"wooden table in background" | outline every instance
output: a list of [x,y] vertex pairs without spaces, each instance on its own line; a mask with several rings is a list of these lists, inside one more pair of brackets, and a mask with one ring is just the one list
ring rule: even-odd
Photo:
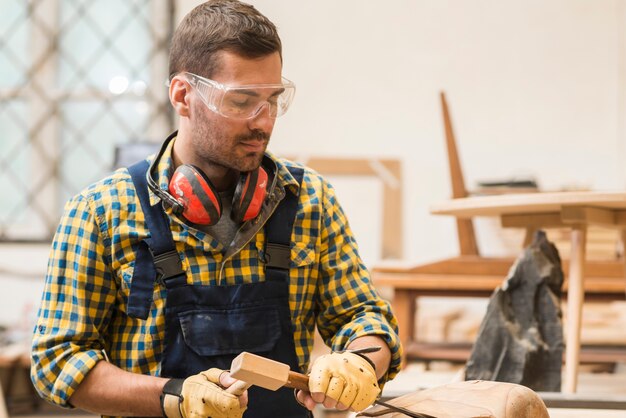
[[580,348],[580,330],[584,293],[586,230],[589,225],[620,228],[623,236],[626,229],[626,192],[604,192],[585,191],[579,192],[534,193],[471,197],[454,199],[431,206],[431,213],[439,215],[451,215],[457,218],[471,218],[477,216],[500,216],[502,226],[524,228],[530,231],[542,228],[566,227],[571,229],[571,254],[569,262],[569,274],[567,292],[567,313],[565,373],[562,391],[566,393],[576,393]]

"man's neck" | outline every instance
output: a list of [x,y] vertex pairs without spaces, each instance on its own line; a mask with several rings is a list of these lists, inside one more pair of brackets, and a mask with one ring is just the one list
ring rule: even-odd
[[211,182],[218,192],[223,192],[235,189],[239,176],[239,172],[236,171],[223,166],[214,164],[207,161],[195,161],[191,156],[185,155],[184,150],[177,146],[177,141],[172,148],[172,158],[174,169],[178,168],[181,164],[191,164],[200,169]]

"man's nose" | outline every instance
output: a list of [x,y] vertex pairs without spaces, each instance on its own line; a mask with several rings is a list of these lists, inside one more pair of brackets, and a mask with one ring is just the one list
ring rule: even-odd
[[271,132],[272,129],[275,122],[275,117],[271,116],[271,107],[269,102],[265,102],[258,108],[255,114],[249,121],[250,127],[256,129],[260,129],[266,132]]

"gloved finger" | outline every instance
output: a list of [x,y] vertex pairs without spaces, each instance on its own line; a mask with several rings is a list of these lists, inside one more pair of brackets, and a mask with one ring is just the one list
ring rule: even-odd
[[326,398],[324,402],[324,406],[328,408],[334,408],[336,404],[340,398],[344,390],[345,383],[343,379],[335,376],[330,379],[326,393]]
[[372,404],[376,399],[380,391],[379,389],[375,390],[359,390],[355,399],[350,406],[350,409],[354,411],[359,412],[363,410]]
[[200,375],[204,376],[207,380],[213,383],[220,385],[222,385],[221,382],[220,378],[224,373],[224,375],[228,375],[228,378],[232,379],[229,374],[224,371],[224,370],[216,368],[211,368],[211,369],[201,372]]
[[[331,398],[337,401],[341,399],[345,384],[354,385],[354,394],[347,395],[343,402],[348,402],[348,397],[355,397],[348,408],[359,412],[372,404],[380,392],[377,382],[375,370],[371,363],[359,355],[348,352],[342,353],[333,353],[319,357],[312,365],[311,373],[309,379],[309,388],[313,398],[318,403],[328,405],[334,402],[325,399]],[[341,386],[338,380],[332,381],[333,377],[341,379]],[[341,403],[342,407],[347,405]]]
[[207,376],[199,375],[188,378],[185,384],[184,389],[185,400],[183,401],[186,406],[186,417],[195,414],[202,417],[236,418],[241,416],[247,404],[247,397],[244,405],[240,405],[240,398],[227,392],[216,384],[205,380]]
[[207,396],[203,397],[202,410],[203,417],[212,417],[216,416],[223,417],[241,417],[246,408],[241,406],[238,398],[222,390],[219,392],[214,392]]
[[344,385],[344,389],[338,400],[337,409],[342,410],[348,409],[352,404],[356,398],[358,391],[358,386],[353,383],[348,382]]
[[[319,393],[326,394],[330,380],[331,376],[331,371],[328,367],[324,367],[323,358],[326,356],[321,356],[313,365],[311,372],[309,376],[309,392],[314,395]],[[315,396],[312,397],[317,400]]]

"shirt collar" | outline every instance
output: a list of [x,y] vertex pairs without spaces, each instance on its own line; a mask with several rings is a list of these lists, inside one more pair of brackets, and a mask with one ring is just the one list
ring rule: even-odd
[[[177,132],[175,132],[168,138],[169,142],[163,152],[156,166],[156,182],[161,190],[168,192],[169,185],[169,181],[173,172],[172,148],[176,138]],[[150,191],[150,204],[154,205],[160,201],[160,199],[154,192]],[[157,157],[158,153],[153,155],[149,159],[150,164]]]
[[300,184],[298,183],[282,160],[278,158],[273,154],[268,151],[265,155],[263,165],[266,169],[270,163],[273,167],[276,174],[276,185],[288,190],[297,195],[299,191]]

